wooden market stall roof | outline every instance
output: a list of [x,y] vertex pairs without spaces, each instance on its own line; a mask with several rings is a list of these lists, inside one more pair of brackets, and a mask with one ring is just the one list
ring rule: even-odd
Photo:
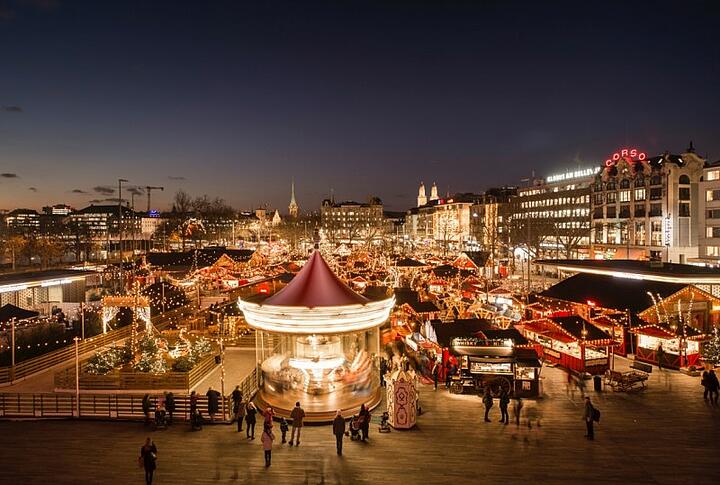
[[633,312],[640,312],[652,306],[654,302],[647,292],[666,298],[682,290],[689,285],[682,283],[672,283],[656,281],[649,281],[586,273],[579,273],[558,283],[539,294],[539,296],[559,300],[584,304],[591,302],[598,307],[620,310],[629,310]]
[[24,309],[9,303],[0,307],[0,323],[5,323],[14,320],[18,321],[33,318],[39,316],[39,312]]
[[650,336],[662,339],[669,339],[667,340],[678,338],[684,335],[686,339],[695,340],[703,340],[706,336],[701,331],[689,325],[677,326],[674,328],[667,324],[646,323],[646,325],[634,328],[631,330],[633,333]]
[[369,303],[368,299],[355,292],[335,275],[318,251],[315,251],[301,270],[288,285],[275,294],[265,300],[262,304],[282,306],[303,307],[307,308],[340,306]]
[[522,323],[523,328],[543,336],[566,343],[583,340],[590,343],[597,342],[610,342],[613,338],[608,334],[588,321],[576,315],[569,316],[544,317],[539,319],[524,321]]

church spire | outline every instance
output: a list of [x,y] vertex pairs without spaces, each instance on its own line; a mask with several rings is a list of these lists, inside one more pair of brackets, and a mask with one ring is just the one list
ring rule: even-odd
[[299,213],[299,207],[296,201],[295,194],[294,177],[291,183],[291,198],[288,209],[289,209],[289,213],[292,218],[297,218]]

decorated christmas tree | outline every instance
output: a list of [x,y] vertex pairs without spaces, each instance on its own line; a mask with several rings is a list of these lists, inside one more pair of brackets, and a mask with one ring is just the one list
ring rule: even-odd
[[720,363],[720,333],[716,325],[713,330],[712,336],[709,341],[705,342],[702,351],[702,357],[703,361],[714,366],[718,366]]
[[133,367],[136,370],[141,372],[156,373],[162,373],[166,372],[167,368],[166,362],[162,354],[160,339],[157,339],[147,335],[145,335],[141,340],[138,345],[140,351],[140,355],[138,361]]

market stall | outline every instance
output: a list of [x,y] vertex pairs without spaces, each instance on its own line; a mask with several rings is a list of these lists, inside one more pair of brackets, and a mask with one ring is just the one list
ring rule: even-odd
[[652,323],[646,323],[645,325],[632,329],[633,333],[637,335],[637,345],[635,359],[668,368],[678,369],[693,366],[697,366],[700,355],[699,342],[707,337],[697,329],[688,325],[672,325]]

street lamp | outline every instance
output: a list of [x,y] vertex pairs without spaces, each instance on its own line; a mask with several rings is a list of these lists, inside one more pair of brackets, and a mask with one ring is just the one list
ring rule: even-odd
[[118,223],[119,239],[118,244],[120,265],[119,266],[119,273],[120,289],[122,293],[124,291],[123,278],[123,269],[122,264],[123,260],[122,251],[122,196],[122,183],[130,182],[126,179],[119,178],[118,181]]

